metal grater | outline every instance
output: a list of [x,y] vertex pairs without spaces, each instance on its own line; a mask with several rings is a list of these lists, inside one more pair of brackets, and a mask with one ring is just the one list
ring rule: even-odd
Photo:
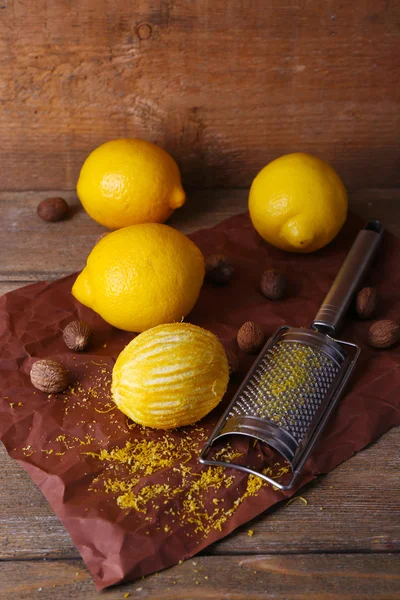
[[[339,399],[359,357],[360,348],[354,344],[337,339],[333,337],[379,245],[384,229],[379,221],[369,221],[366,226],[358,235],[330,290],[310,328],[281,327],[266,344],[203,448],[199,458],[202,464],[233,467],[258,476],[282,490],[287,490],[293,487]],[[248,466],[207,457],[215,441],[223,437],[233,435],[248,436],[265,443],[279,453],[291,467],[291,480],[286,484]]]

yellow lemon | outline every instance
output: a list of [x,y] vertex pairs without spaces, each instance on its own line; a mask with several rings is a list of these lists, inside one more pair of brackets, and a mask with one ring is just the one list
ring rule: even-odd
[[139,424],[158,429],[170,429],[194,423],[206,415],[220,402],[227,388],[229,373],[227,358],[223,347],[216,336],[209,331],[188,323],[175,323],[158,326],[142,333],[130,342],[118,357],[113,370],[112,381],[112,394],[114,402],[123,413]]
[[151,222],[164,222],[175,209],[183,205],[186,197],[182,187],[179,169],[173,158],[161,148],[147,141],[136,139],[116,139],[101,145],[91,153],[83,164],[77,185],[77,194],[84,208],[94,220],[111,229],[118,229],[130,225]]
[[338,233],[345,221],[347,214],[348,203],[346,190],[338,175],[330,165],[318,158],[306,153],[293,153],[281,157],[273,161],[258,173],[251,186],[249,198],[249,211],[254,227],[265,240],[275,246],[284,250],[294,252],[312,252],[328,244]]
[[80,302],[96,311],[111,325],[129,331],[140,332],[160,324],[179,321],[189,313],[197,300],[204,277],[204,259],[200,250],[188,237],[167,225],[157,224],[142,224],[128,227],[113,232],[102,238],[93,249],[88,257],[87,264],[74,283],[72,293]]

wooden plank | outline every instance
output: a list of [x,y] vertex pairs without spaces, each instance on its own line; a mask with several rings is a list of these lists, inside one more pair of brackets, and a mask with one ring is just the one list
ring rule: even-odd
[[[137,582],[110,589],[107,593],[107,600],[120,600],[126,597],[156,600],[248,600],[285,600],[289,598],[299,600],[400,600],[400,555],[361,555],[357,554],[333,555],[299,555],[295,556],[277,556],[265,555],[222,557],[199,557]],[[5,600],[14,597],[20,600],[29,600],[37,595],[42,600],[85,598],[89,600],[99,597],[88,573],[80,561],[2,562],[0,573],[0,599]]]
[[202,186],[248,186],[259,169],[277,155],[300,149],[318,154],[335,164],[347,185],[384,187],[400,185],[399,111],[400,69],[399,2],[307,2],[301,0],[189,2],[185,0],[115,0],[87,0],[82,4],[33,0],[26,5],[16,0],[4,0],[1,12],[0,60],[2,65],[1,184],[2,189],[74,189],[82,161],[95,146],[115,137],[136,136],[159,143],[175,156],[182,169],[186,184]]
[[[0,233],[0,246],[2,250],[2,261],[0,267],[0,280],[24,281],[51,280],[83,268],[87,257],[99,236],[107,230],[92,220],[82,208],[74,193],[70,192],[51,191],[47,192],[0,192],[0,207],[2,219]],[[248,192],[241,190],[230,190],[202,191],[191,191],[186,205],[167,222],[185,233],[202,228],[209,227],[230,216],[246,210]],[[36,207],[44,197],[62,195],[70,205],[70,216],[67,220],[56,223],[43,222],[36,214]]]
[[[286,508],[281,507],[252,524],[257,534],[251,538],[247,536],[247,527],[212,547],[211,552],[220,553],[299,551],[309,552],[315,549],[337,551],[360,549],[379,551],[398,550],[400,542],[399,520],[392,519],[399,511],[399,488],[396,465],[394,461],[399,443],[400,430],[388,434],[376,445],[355,457],[326,478],[322,478],[305,492],[309,504],[306,508],[300,503],[294,503]],[[27,282],[43,278],[52,279],[80,268],[97,237],[104,229],[95,223],[81,210],[73,192],[63,194],[72,206],[72,217],[65,222],[53,224],[44,223],[34,214],[37,203],[47,195],[59,195],[60,191],[38,192],[0,193],[0,205],[3,225],[0,235],[0,246],[3,250],[0,271],[0,292],[5,292]],[[1,557],[64,556],[78,556],[69,537],[40,494],[23,471],[8,458],[2,448],[1,453],[2,469],[0,473],[0,503],[2,507],[0,537]],[[211,225],[246,208],[248,190],[192,190],[186,206],[171,219],[171,224],[186,232]],[[351,207],[366,218],[379,216],[392,232],[400,233],[398,202],[400,198],[400,190],[367,190],[358,190],[351,195]],[[354,488],[358,490],[358,495],[347,493]],[[385,503],[379,489],[385,489]],[[354,514],[363,516],[355,519]]]
[[[344,552],[400,552],[400,483],[398,475],[398,449],[400,445],[400,427],[391,431],[375,444],[361,452],[326,476],[320,478],[299,493],[309,502],[306,507],[300,499],[288,505],[282,503],[229,536],[205,550],[205,554],[279,553]],[[6,455],[5,450],[1,446],[0,461],[2,468],[0,472],[0,559],[54,557],[70,558],[79,556],[69,536],[51,510],[47,502],[22,469]],[[253,536],[248,535],[249,528],[255,532]]]
[[[206,598],[325,598],[330,600],[334,598],[399,598],[400,502],[397,458],[400,436],[399,428],[390,432],[379,441],[300,493],[308,502],[307,507],[299,500],[287,506],[281,505],[206,550],[202,556],[144,581],[109,591],[108,596],[118,598],[129,592],[132,597],[197,599]],[[40,598],[97,598],[92,582],[69,537],[41,494],[21,468],[12,461],[1,447],[0,455],[0,598],[31,598],[41,587]],[[103,229],[92,221],[80,210],[73,192],[63,194],[74,207],[72,218],[64,223],[48,224],[36,219],[35,208],[41,198],[61,192],[13,193],[0,193],[2,264],[0,268],[0,293],[25,282],[47,277],[51,279],[79,268],[79,264]],[[187,205],[173,217],[171,223],[185,232],[211,225],[246,208],[247,190],[191,191]],[[381,218],[393,233],[400,233],[398,203],[400,196],[399,190],[367,190],[353,192],[351,199],[352,208],[365,217]],[[255,533],[250,538],[247,533],[250,527]],[[200,571],[204,579],[196,579]]]
[[[0,192],[0,209],[2,218],[0,233],[0,246],[2,250],[2,260],[0,266],[0,281],[21,281],[52,280],[83,268],[86,258],[100,234],[107,230],[90,219],[83,210],[73,192],[53,191],[47,192]],[[214,225],[228,217],[247,210],[248,189],[216,190],[204,190],[198,189],[190,191],[186,205],[172,216],[168,223],[186,233]],[[350,194],[350,207],[365,218],[381,218],[388,230],[400,235],[400,223],[398,207],[400,200],[400,189],[386,190],[377,190],[363,189]],[[70,219],[57,223],[42,222],[36,214],[36,206],[45,196],[56,196],[61,194],[68,201],[71,207]]]

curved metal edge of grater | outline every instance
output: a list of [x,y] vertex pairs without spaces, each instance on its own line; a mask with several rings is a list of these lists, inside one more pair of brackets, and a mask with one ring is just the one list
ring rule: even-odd
[[[267,342],[207,441],[199,457],[202,464],[235,468],[260,477],[277,488],[285,491],[293,487],[339,399],[358,359],[360,348],[354,344],[336,339],[314,330],[282,326]],[[263,442],[278,452],[291,467],[292,479],[286,484],[250,467],[231,462],[206,458],[217,439],[233,435],[243,435]],[[347,351],[351,348],[354,353],[352,357]]]

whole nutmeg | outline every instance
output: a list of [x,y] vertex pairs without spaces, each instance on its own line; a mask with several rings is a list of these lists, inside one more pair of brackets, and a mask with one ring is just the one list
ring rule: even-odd
[[274,300],[278,300],[283,298],[286,293],[287,289],[287,280],[285,276],[281,273],[273,269],[267,269],[262,275],[260,283],[260,287],[263,295],[269,299]]
[[229,370],[229,375],[231,375],[237,371],[239,366],[239,361],[240,363],[238,352],[231,348],[227,348],[229,349],[226,349],[226,354],[228,362]]
[[248,321],[241,326],[238,332],[237,337],[237,342],[239,347],[241,351],[248,353],[255,353],[259,351],[263,345],[265,337],[262,328],[256,323],[252,321]]
[[221,254],[214,254],[207,257],[205,263],[205,268],[206,272],[205,276],[206,280],[218,285],[224,285],[230,281],[234,273],[234,267],[230,260]]
[[68,371],[61,365],[55,361],[42,359],[36,361],[31,368],[30,377],[32,384],[41,391],[48,393],[57,393],[63,391],[68,385]]
[[64,219],[68,212],[68,205],[66,201],[62,198],[58,197],[50,197],[52,198],[47,198],[40,202],[37,208],[37,213],[40,218],[45,221],[50,222],[56,222]]
[[382,349],[391,347],[400,340],[400,326],[395,322],[391,320],[380,320],[373,323],[370,327],[368,333],[368,341],[371,346]]
[[89,344],[92,332],[89,326],[85,322],[76,320],[70,323],[65,327],[63,333],[63,337],[64,341],[68,348],[74,351],[80,352],[86,349]]
[[377,290],[372,287],[365,287],[359,291],[356,297],[355,306],[357,314],[360,319],[369,319],[373,317],[377,313],[378,297]]

